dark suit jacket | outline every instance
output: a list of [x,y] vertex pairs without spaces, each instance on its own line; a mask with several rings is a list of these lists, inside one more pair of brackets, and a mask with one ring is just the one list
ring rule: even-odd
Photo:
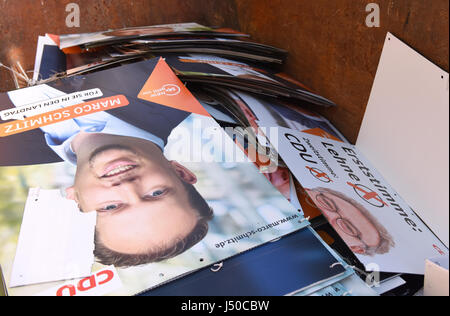
[[[126,65],[119,68],[110,69],[83,76],[63,79],[49,85],[61,91],[69,93],[96,88],[100,88],[106,97],[122,94],[128,98],[130,105],[120,108],[110,110],[106,112],[122,120],[139,128],[147,131],[163,139],[165,145],[170,132],[191,114],[190,113],[136,98],[140,91],[156,66],[158,59],[153,59],[147,61]],[[12,166],[60,162],[61,158],[54,153],[47,145],[41,130],[37,129],[20,134],[0,138],[0,166]],[[6,94],[0,94],[0,111],[15,107]]]

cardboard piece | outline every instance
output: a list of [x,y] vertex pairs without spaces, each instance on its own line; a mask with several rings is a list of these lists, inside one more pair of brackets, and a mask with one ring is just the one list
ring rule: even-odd
[[389,33],[386,38],[385,44],[371,94],[356,145],[363,154],[370,159],[380,172],[448,248],[449,242],[449,144],[449,75],[433,64],[394,36]]

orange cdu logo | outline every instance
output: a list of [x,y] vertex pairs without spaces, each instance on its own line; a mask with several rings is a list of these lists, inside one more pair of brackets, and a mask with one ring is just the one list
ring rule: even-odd
[[333,182],[326,172],[324,172],[319,169],[307,166],[306,167],[315,178],[323,182],[328,183]]
[[359,184],[355,184],[348,182],[347,183],[348,185],[352,187],[357,194],[359,196],[366,202],[376,207],[381,208],[385,206],[388,206],[386,202],[383,201],[380,197],[378,193],[363,185]]

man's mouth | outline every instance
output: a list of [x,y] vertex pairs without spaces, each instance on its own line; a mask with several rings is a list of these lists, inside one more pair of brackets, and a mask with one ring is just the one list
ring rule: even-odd
[[135,163],[127,161],[118,161],[110,163],[104,170],[101,178],[109,178],[124,174],[129,172],[134,169],[138,167],[139,166]]

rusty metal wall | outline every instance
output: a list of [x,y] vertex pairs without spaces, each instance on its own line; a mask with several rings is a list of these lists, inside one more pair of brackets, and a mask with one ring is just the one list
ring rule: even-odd
[[[195,21],[203,24],[232,27],[248,33],[257,41],[287,49],[290,53],[286,70],[291,75],[338,104],[337,108],[320,111],[327,117],[352,141],[356,140],[376,71],[386,33],[390,31],[448,72],[449,64],[449,0],[163,0],[15,0],[0,0],[0,60],[6,64],[19,60],[26,70],[33,68],[37,36],[47,32],[60,34],[65,33],[86,32],[132,26]],[[64,7],[71,2],[79,4],[81,11],[81,28],[66,28],[65,21],[67,14]],[[364,9],[371,1],[380,5],[380,28],[368,28],[365,23],[368,13]],[[9,73],[0,69],[0,92],[14,88]]]

